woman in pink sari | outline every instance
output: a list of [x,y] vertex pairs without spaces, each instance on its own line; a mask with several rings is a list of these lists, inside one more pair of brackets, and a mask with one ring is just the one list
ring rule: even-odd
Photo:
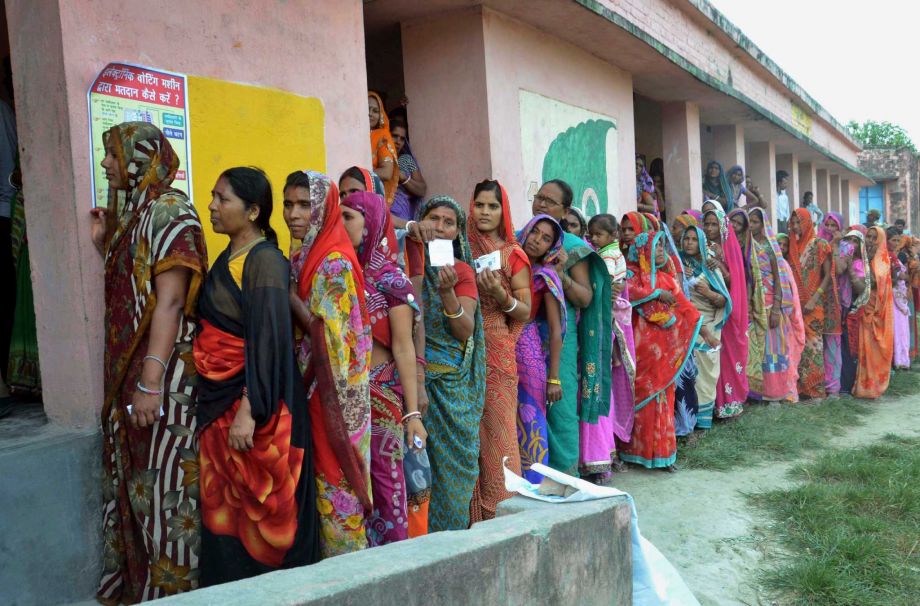
[[748,323],[748,297],[744,261],[739,243],[733,229],[729,225],[725,214],[719,203],[709,200],[703,207],[714,207],[705,211],[703,223],[704,230],[717,258],[712,263],[721,263],[726,268],[725,277],[730,278],[729,291],[732,301],[732,313],[721,330],[720,375],[717,387],[715,417],[719,419],[728,419],[741,415],[749,390],[746,368],[748,361],[749,344],[747,335]]

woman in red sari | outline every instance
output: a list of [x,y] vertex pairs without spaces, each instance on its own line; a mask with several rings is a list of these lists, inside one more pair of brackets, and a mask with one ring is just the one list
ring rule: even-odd
[[876,399],[880,397],[888,388],[894,349],[893,293],[891,275],[891,262],[888,254],[885,231],[879,226],[870,227],[865,235],[867,254],[870,259],[871,291],[869,302],[863,307],[859,325],[859,337],[857,375],[853,395],[860,398]]
[[105,262],[105,398],[102,410],[103,487],[103,570],[96,598],[103,603],[136,603],[194,589],[198,583],[198,561],[200,548],[198,462],[193,405],[196,391],[191,348],[195,328],[195,306],[207,263],[201,224],[197,212],[185,193],[170,187],[180,164],[167,139],[153,124],[136,122],[117,125],[102,135],[106,153],[102,164],[109,182],[109,207],[94,209],[92,239]]
[[824,398],[826,394],[826,375],[824,365],[824,334],[840,334],[840,309],[835,282],[836,276],[832,249],[828,241],[818,238],[809,210],[802,208],[795,210],[789,221],[790,235],[789,262],[798,285],[806,334],[806,341],[799,368],[799,395],[806,398]]
[[269,224],[273,203],[270,183],[261,171],[248,167],[226,169],[215,183],[209,208],[215,232],[229,236],[229,246],[216,260],[206,278],[199,306],[202,324],[194,349],[195,364],[200,376],[197,411],[199,428],[202,536],[201,585],[206,586],[238,580],[278,569],[305,565],[318,561],[319,553],[309,419],[306,407],[306,397],[292,352],[293,330],[289,308],[289,265],[276,244],[275,234]]
[[620,459],[649,468],[662,468],[674,472],[677,450],[674,414],[675,380],[682,372],[702,325],[702,315],[684,295],[682,288],[670,274],[662,270],[669,261],[664,246],[665,236],[662,232],[636,234],[627,257],[627,277],[630,301],[633,307],[633,325],[636,353],[635,404],[636,413],[631,440],[621,452]]
[[496,180],[486,180],[476,185],[468,222],[468,232],[473,259],[497,257],[496,269],[481,269],[476,277],[480,295],[487,354],[486,400],[480,424],[480,471],[470,505],[471,523],[494,518],[497,504],[511,496],[504,486],[503,458],[507,457],[510,469],[520,475],[520,460],[516,431],[518,374],[516,362],[516,344],[530,315],[531,293],[531,276],[529,260],[516,240],[511,220],[509,199],[504,189]]

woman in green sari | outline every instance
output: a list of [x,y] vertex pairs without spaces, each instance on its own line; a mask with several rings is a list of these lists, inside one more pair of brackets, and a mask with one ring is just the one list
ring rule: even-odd
[[[549,453],[549,467],[574,475],[578,473],[580,423],[596,424],[600,416],[608,415],[610,410],[611,368],[610,364],[612,343],[609,337],[612,329],[611,286],[606,266],[602,258],[582,239],[566,232],[563,242],[563,253],[557,258],[556,269],[561,278],[567,304],[566,331],[560,361],[560,375],[563,397],[547,410]],[[533,199],[533,215],[546,214],[561,221],[572,204],[573,194],[571,187],[563,181],[556,179],[544,183]]]

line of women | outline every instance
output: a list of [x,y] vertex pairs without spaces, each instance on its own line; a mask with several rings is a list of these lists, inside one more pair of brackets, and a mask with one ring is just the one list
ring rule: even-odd
[[[749,393],[761,399],[790,400],[817,392],[816,373],[838,369],[841,384],[867,398],[884,392],[895,345],[894,293],[900,279],[915,285],[917,262],[896,273],[880,228],[818,243],[807,212],[795,216],[788,264],[762,210],[725,214],[716,202],[677,219],[673,233],[652,214],[602,215],[571,223],[573,191],[563,180],[548,181],[533,198],[533,217],[517,232],[512,225],[510,196],[498,181],[486,180],[474,186],[468,210],[447,196],[432,196],[402,225],[411,236],[400,252],[386,185],[371,171],[352,166],[337,182],[312,170],[290,173],[283,186],[283,217],[295,245],[286,259],[270,223],[274,191],[264,172],[248,166],[226,169],[213,186],[208,209],[213,230],[228,237],[228,246],[209,267],[199,217],[186,195],[172,186],[179,162],[164,134],[147,123],[124,123],[104,133],[110,205],[93,211],[92,237],[105,261],[104,554],[98,597],[103,603],[135,603],[444,530],[460,530],[493,517],[506,492],[504,467],[539,482],[535,461],[604,484],[624,462],[674,470],[678,436],[740,414]],[[431,239],[449,247],[453,255],[433,255]],[[887,334],[891,348],[875,345]]]

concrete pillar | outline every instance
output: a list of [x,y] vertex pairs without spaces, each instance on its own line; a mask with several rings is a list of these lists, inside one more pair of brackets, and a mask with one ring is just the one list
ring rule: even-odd
[[664,165],[664,178],[667,190],[666,203],[666,213],[669,220],[688,207],[699,209],[702,205],[702,175],[699,170],[700,162],[700,137],[699,108],[696,104],[688,102],[669,102],[662,105],[662,145]]
[[[850,181],[847,179],[840,179],[841,205],[841,214],[845,223],[844,228],[853,223],[850,220],[851,204],[854,198],[851,198]],[[854,199],[857,206],[857,214],[858,212],[858,196]]]
[[747,159],[746,172],[750,177],[752,182],[758,189],[767,206],[767,209],[774,227],[776,226],[776,217],[775,208],[776,194],[775,183],[776,163],[775,144],[771,142],[757,142],[749,144],[749,155]]
[[[492,175],[489,128],[483,19],[481,9],[451,12],[434,18],[402,24],[403,65],[406,93],[411,102],[412,147],[419,158],[451,158],[450,162],[427,162],[424,169],[429,192],[448,194],[466,206],[472,191],[472,185]],[[457,137],[461,134],[464,140],[477,142],[478,153],[457,155],[456,150]],[[452,65],[451,86],[443,86],[445,65]],[[520,133],[505,133],[519,138]]]
[[832,210],[829,205],[830,201],[830,191],[831,187],[829,170],[825,169],[816,169],[816,183],[814,192],[815,200],[820,209],[826,212]]
[[789,154],[776,154],[776,171],[785,170],[789,175],[789,181],[786,192],[790,202],[790,211],[797,206],[797,201],[799,197],[799,165],[796,154],[793,153]]
[[849,224],[853,225],[860,222],[860,217],[859,196],[860,186],[856,183],[852,181],[848,181],[849,199]]
[[830,190],[829,209],[842,215],[841,197],[840,177],[836,174],[832,174],[830,177]]
[[802,199],[805,192],[811,191],[814,195],[817,185],[817,181],[816,168],[813,162],[799,162],[799,187],[795,200],[790,195],[790,200],[793,204],[793,208],[798,208],[802,206]]
[[712,127],[714,159],[722,164],[726,171],[733,165],[745,165],[745,148],[743,127],[740,125],[717,125]]

